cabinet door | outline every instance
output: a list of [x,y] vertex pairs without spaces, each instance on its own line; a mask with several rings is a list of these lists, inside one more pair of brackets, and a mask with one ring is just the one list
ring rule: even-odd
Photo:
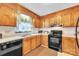
[[[74,22],[74,26],[76,26],[76,23],[79,17],[79,11],[78,11],[74,13],[73,16]],[[79,24],[78,25],[79,27]]]
[[24,55],[31,51],[31,41],[29,37],[27,39],[26,37],[23,41],[23,55]]
[[71,22],[70,24],[71,20],[71,14],[67,14],[62,16],[63,26],[71,26]]
[[48,46],[48,35],[43,35],[42,38],[42,42],[41,40],[42,45],[46,46],[47,48]]
[[[77,45],[77,42],[76,45],[76,53],[78,57],[79,55],[79,49]],[[79,38],[78,41],[79,43]]]
[[54,17],[53,17],[49,19],[49,24],[52,25],[56,22],[55,21]]
[[41,23],[41,19],[40,21],[39,17],[34,17],[36,18],[31,18],[34,20],[32,22],[35,28],[40,28],[42,26]]
[[44,19],[44,27],[49,27],[49,19],[47,18],[48,19]]
[[41,42],[40,37],[42,36],[38,35],[37,36],[36,43],[37,47],[40,46]]
[[[8,5],[4,6],[6,5],[2,5],[0,9],[0,25],[1,25],[5,26],[3,25],[8,26],[6,25],[11,26],[16,26],[16,20],[15,11],[12,9],[8,7],[6,6]],[[14,21],[14,22],[13,23],[13,21]]]
[[32,36],[34,37],[31,37],[31,48],[34,49],[36,48],[36,36]]
[[61,16],[60,15],[56,15],[55,18],[55,22],[53,23],[61,25]]
[[75,42],[75,38],[67,37],[63,37],[62,42],[62,51],[66,53],[73,54],[71,55],[76,55],[76,47]]

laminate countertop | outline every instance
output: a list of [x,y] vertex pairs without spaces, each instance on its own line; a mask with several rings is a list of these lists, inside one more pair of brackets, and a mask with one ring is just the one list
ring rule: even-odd
[[33,36],[40,35],[49,35],[47,34],[46,34],[42,33],[44,34],[40,33],[34,33],[30,34],[20,33],[16,33],[12,35],[7,34],[9,35],[5,36],[4,35],[1,39],[0,37],[0,44],[3,43],[12,41],[22,39]]
[[[39,35],[49,35],[46,33],[33,33],[29,34],[23,33],[16,33],[12,35],[7,34],[9,35],[3,37],[3,38],[0,39],[0,43],[3,43],[15,40],[23,39],[29,37]],[[75,38],[75,35],[73,34],[62,34],[62,37],[70,37]],[[79,37],[79,36],[78,35],[78,37]]]

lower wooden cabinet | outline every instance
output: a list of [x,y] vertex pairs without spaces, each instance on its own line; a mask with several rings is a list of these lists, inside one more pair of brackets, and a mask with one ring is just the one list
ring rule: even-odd
[[26,55],[28,53],[32,50],[39,46],[41,44],[40,39],[40,35],[35,35],[37,36],[26,37],[23,41],[23,55]]
[[48,35],[42,35],[41,40],[42,38],[41,43],[42,45],[46,47],[48,47]]
[[77,52],[76,47],[76,43],[75,38],[69,37],[63,37],[62,40],[62,51],[69,54],[76,55],[76,50]]
[[76,46],[76,55],[79,56],[79,49],[77,45]]
[[36,48],[36,38],[37,40],[36,36],[32,36],[34,37],[31,37],[30,41],[31,39],[31,48],[32,50]]
[[24,55],[31,51],[31,42],[30,37],[28,37],[24,39],[23,42],[23,55]]
[[41,45],[41,35],[37,35],[36,38],[36,45],[37,47]]

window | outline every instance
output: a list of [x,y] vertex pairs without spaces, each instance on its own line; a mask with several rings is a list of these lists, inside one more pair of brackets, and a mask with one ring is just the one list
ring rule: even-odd
[[31,31],[33,26],[32,23],[32,18],[29,16],[24,14],[20,14],[19,16],[18,14],[17,21],[17,31],[21,32],[30,31]]

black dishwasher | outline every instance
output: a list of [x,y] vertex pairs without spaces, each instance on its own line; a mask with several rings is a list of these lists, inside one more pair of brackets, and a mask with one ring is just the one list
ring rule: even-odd
[[19,40],[16,40],[4,43],[0,44],[0,56],[22,56],[22,39],[17,39]]

